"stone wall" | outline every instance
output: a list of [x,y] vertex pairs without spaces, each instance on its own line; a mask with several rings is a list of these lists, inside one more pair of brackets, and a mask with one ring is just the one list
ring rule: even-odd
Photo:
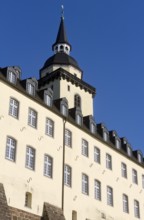
[[27,212],[21,210],[11,207],[9,207],[9,209],[11,213],[11,220],[41,220],[41,217]]
[[0,220],[11,220],[11,217],[9,209],[7,202],[5,193],[4,189],[3,184],[0,183]]

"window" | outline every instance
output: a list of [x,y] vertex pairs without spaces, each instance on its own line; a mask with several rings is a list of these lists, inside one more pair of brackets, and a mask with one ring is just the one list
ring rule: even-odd
[[108,132],[104,130],[103,133],[103,137],[104,141],[108,141]]
[[121,165],[121,173],[122,177],[127,178],[127,165],[126,164],[122,162]]
[[128,196],[124,194],[123,193],[123,198],[122,196],[123,202],[123,212],[128,213],[129,213],[129,207],[128,200]]
[[129,145],[127,147],[127,152],[130,157],[132,155],[132,151]]
[[33,84],[29,83],[27,83],[27,90],[30,95],[35,95],[35,86]]
[[100,164],[100,149],[96,147],[94,147],[94,160],[95,162]]
[[19,108],[19,102],[16,100],[12,98],[10,98],[9,110],[9,114],[14,117],[17,118],[18,118]]
[[141,164],[142,162],[142,156],[139,152],[138,154],[138,160]]
[[8,74],[8,79],[11,83],[16,84],[16,80],[17,78],[15,73],[11,71],[9,71]]
[[113,189],[111,187],[107,186],[107,205],[113,206]]
[[16,153],[16,140],[10,137],[7,137],[6,150],[6,158],[12,161],[15,161]]
[[144,175],[142,175],[142,187],[144,190]]
[[94,195],[96,200],[101,200],[101,182],[97,180],[94,180]]
[[70,187],[71,187],[71,182],[72,174],[72,170],[70,166],[66,165],[65,164],[64,171],[64,184]]
[[112,159],[111,155],[107,154],[106,155],[106,168],[110,169],[111,171],[112,169]]
[[81,109],[81,98],[77,93],[74,97],[74,106],[76,107],[80,107]]
[[51,106],[52,106],[52,99],[50,95],[46,94],[45,93],[44,101],[46,105]]
[[77,212],[76,211],[72,211],[72,220],[77,220]]
[[51,157],[48,155],[44,155],[44,175],[48,177],[52,178],[53,165],[53,161],[52,157]]
[[34,170],[35,166],[35,149],[31,148],[33,147],[27,146],[26,151],[26,167],[30,169]]
[[82,116],[79,114],[77,114],[76,117],[76,121],[78,125],[82,125]]
[[134,215],[136,218],[140,218],[140,213],[139,202],[136,200],[134,200]]
[[37,112],[34,110],[30,108],[29,107],[28,120],[28,124],[33,127],[36,128],[37,126]]
[[95,123],[91,122],[90,127],[91,132],[94,134],[96,132],[96,128]]
[[132,179],[133,183],[138,184],[137,171],[134,169],[132,169]]
[[82,193],[88,195],[89,193],[89,180],[87,175],[86,174],[82,174]]
[[72,134],[70,130],[66,129],[65,130],[65,145],[69,147],[72,147]]
[[118,149],[122,148],[121,147],[120,141],[117,137],[115,141],[116,145],[116,148]]
[[46,119],[46,134],[49,136],[53,137],[54,135],[54,123],[51,119],[47,118]]
[[82,139],[82,155],[86,156],[87,158],[88,156],[88,142],[86,140]]
[[26,192],[25,197],[25,206],[29,208],[31,208],[32,204],[32,194],[28,192]]

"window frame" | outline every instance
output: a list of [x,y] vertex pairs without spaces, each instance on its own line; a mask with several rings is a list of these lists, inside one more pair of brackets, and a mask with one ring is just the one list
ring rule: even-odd
[[70,166],[67,164],[65,164],[64,167],[64,184],[69,187],[72,187],[72,170],[71,166]]
[[129,213],[129,203],[128,196],[125,194],[122,195],[123,208],[123,212],[128,213]]
[[45,128],[45,134],[49,136],[50,137],[54,138],[54,121],[50,118],[46,117]]
[[72,148],[72,132],[68,129],[66,127],[65,132],[65,145],[71,148]]
[[32,208],[32,193],[28,192],[26,192],[25,195],[25,207],[30,208]]
[[53,159],[50,155],[46,154],[44,154],[44,176],[51,178],[53,178]]
[[109,186],[107,186],[107,205],[112,206],[114,206],[113,195],[113,188]]
[[[35,165],[36,155],[36,151],[33,147],[28,145],[27,147],[26,145],[26,159],[25,164],[26,168],[30,169],[31,170],[35,170]],[[29,153],[28,151],[29,149]]]
[[98,163],[99,165],[101,162],[101,152],[99,148],[95,146],[94,147],[94,162]]
[[112,170],[112,156],[110,154],[106,153],[106,168],[110,170]]
[[17,119],[19,118],[19,101],[16,99],[12,97],[10,97],[9,104],[9,115]]
[[84,173],[82,173],[82,193],[86,195],[89,195],[89,179],[88,175],[87,175]]
[[33,109],[29,107],[28,112],[28,125],[34,128],[37,128],[37,121],[38,115],[37,111],[36,111]]
[[94,182],[94,198],[97,200],[101,201],[101,182],[99,180],[95,179]]
[[138,200],[134,200],[134,215],[136,218],[140,218],[140,205]]
[[133,169],[132,170],[132,181],[134,184],[138,184],[138,177],[137,170]]
[[17,81],[17,75],[14,71],[10,70],[9,72],[8,70],[8,81],[11,83],[16,85]]
[[87,140],[83,139],[82,140],[82,145],[81,150],[81,154],[86,157],[89,157],[89,145]]
[[[6,141],[6,145],[5,158],[9,160],[10,161],[15,162],[16,160],[16,151],[17,143],[16,139],[12,138],[14,137],[7,136]],[[12,143],[13,141],[13,145]]]
[[127,179],[127,165],[123,162],[121,162],[121,173],[122,177],[123,177]]

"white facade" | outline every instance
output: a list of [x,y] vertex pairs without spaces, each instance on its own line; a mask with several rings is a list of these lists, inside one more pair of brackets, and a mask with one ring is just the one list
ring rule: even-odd
[[[119,150],[111,140],[104,140],[105,136],[101,134],[98,125],[95,131],[90,129],[90,118],[87,123],[85,116],[93,116],[93,94],[86,90],[85,83],[82,88],[79,82],[72,82],[70,78],[66,80],[62,78],[54,78],[46,82],[47,86],[42,86],[40,90],[35,91],[35,95],[29,95],[26,90],[27,86],[21,80],[16,83],[10,82],[7,77],[9,69],[8,67],[5,72],[1,68],[0,79],[0,126],[1,130],[0,135],[1,144],[0,151],[0,182],[4,184],[8,205],[37,215],[42,216],[44,201],[63,209],[66,220],[98,220],[102,219],[115,220],[127,220],[144,219],[144,169],[143,158],[141,154],[136,157],[134,152],[129,156],[124,147],[122,142]],[[69,109],[74,109],[75,105],[75,95],[78,94],[81,99],[81,104],[80,108],[84,122],[79,126],[72,115],[62,115],[59,108],[54,104],[50,107],[45,104],[43,99],[39,93],[42,89],[50,88],[52,84],[55,87],[53,96],[54,102],[59,99],[66,97]],[[31,200],[27,202],[27,193],[31,194]],[[109,138],[111,133],[108,133]],[[64,68],[63,71],[68,70]]]

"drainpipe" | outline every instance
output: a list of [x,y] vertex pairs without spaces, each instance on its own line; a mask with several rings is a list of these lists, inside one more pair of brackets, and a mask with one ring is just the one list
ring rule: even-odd
[[65,129],[66,119],[63,119],[63,148],[62,163],[62,211],[64,211],[64,172],[65,158]]

